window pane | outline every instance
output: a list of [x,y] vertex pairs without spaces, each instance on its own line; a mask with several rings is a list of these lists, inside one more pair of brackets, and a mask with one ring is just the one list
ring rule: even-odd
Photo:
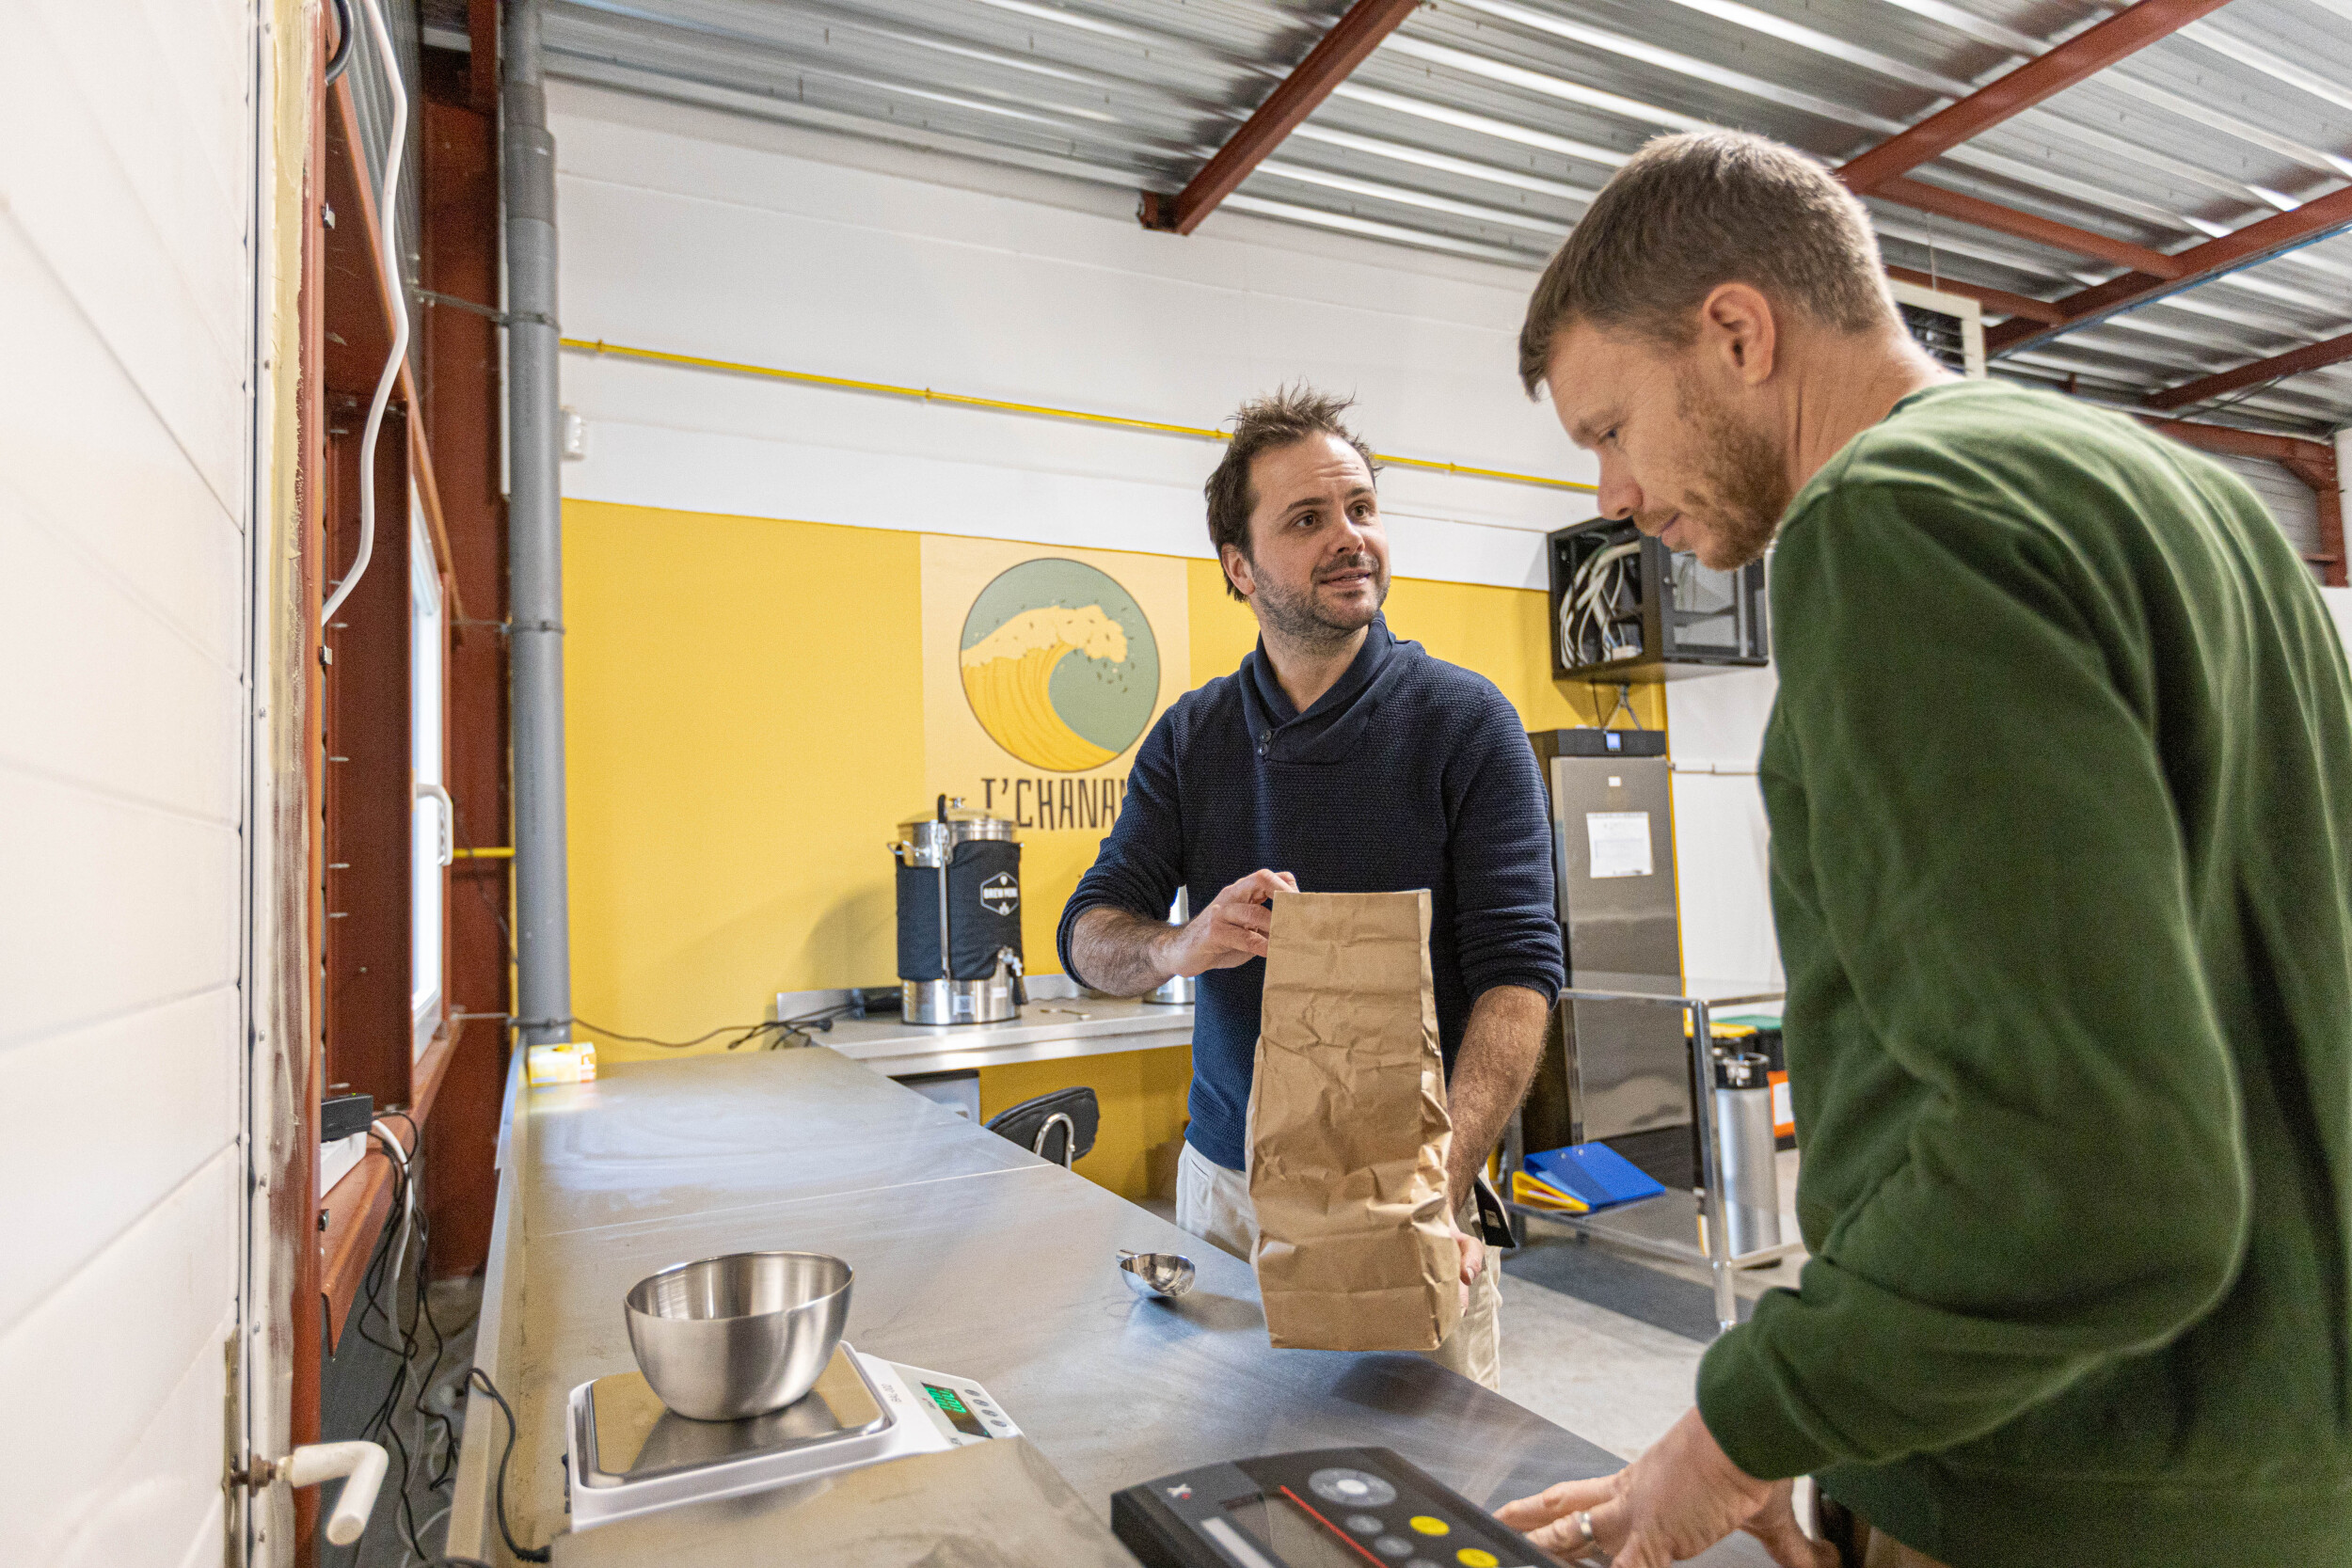
[[[454,835],[442,803],[430,787],[442,784],[442,661],[443,609],[431,539],[417,500],[411,496],[411,579],[410,667],[412,800],[412,1021],[420,1023],[439,1009],[442,986],[443,922],[443,876],[439,858],[445,830]],[[430,1030],[421,1027],[411,1032],[418,1051],[430,1041]]]

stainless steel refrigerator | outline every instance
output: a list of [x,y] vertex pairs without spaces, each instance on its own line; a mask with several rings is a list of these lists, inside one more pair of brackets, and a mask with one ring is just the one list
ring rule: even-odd
[[[1586,729],[1532,733],[1549,793],[1558,904],[1572,985],[1592,989],[1627,989],[1628,976],[1677,988],[1681,975],[1669,766],[1661,731]],[[1623,1003],[1564,1002],[1555,1009],[1545,1064],[1524,1114],[1525,1147],[1532,1150],[1604,1138],[1661,1180],[1688,1167],[1692,1117],[1689,1054],[1681,1014],[1673,1008]]]

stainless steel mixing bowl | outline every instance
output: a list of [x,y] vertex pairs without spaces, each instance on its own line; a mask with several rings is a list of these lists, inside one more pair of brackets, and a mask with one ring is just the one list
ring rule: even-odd
[[841,1337],[850,1301],[853,1272],[839,1258],[810,1252],[774,1251],[736,1254],[671,1266],[636,1283],[624,1299],[629,1338],[640,1370],[662,1403],[675,1414],[700,1420],[731,1420],[765,1415],[798,1401],[817,1383]]
[[1119,1264],[1131,1289],[1138,1294],[1169,1298],[1179,1297],[1191,1291],[1197,1276],[1193,1261],[1180,1253],[1140,1253],[1121,1248],[1118,1253]]

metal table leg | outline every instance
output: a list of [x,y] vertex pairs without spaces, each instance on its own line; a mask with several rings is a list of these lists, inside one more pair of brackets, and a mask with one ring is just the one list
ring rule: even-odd
[[1693,1112],[1700,1137],[1701,1177],[1700,1206],[1706,1231],[1706,1243],[1719,1330],[1728,1330],[1738,1323],[1736,1293],[1734,1290],[1722,1157],[1715,1108],[1711,1028],[1707,1002],[1692,998],[1684,1004],[1691,1023]]

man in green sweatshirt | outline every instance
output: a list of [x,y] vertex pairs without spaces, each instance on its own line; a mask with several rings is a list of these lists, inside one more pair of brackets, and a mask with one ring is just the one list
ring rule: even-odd
[[1711,133],[1654,141],[1609,183],[1542,277],[1521,335],[1521,375],[1601,464],[1600,506],[1718,568],[1753,561],[1776,538],[1771,600],[1781,684],[1759,769],[1772,833],[1772,903],[1788,979],[1786,1041],[1805,1161],[1797,1203],[1811,1260],[1706,1354],[1693,1412],[1616,1478],[1559,1485],[1502,1514],[1563,1557],[1612,1554],[1618,1568],[1661,1566],[1747,1528],[1786,1564],[1836,1561],[1788,1517],[1787,1477],[1816,1475],[1851,1561],[1984,1567],[2352,1562],[2352,676],[2306,567],[2237,478],[2127,418],[1997,382],[1952,378],[1911,343],[1893,308],[1865,213],[1818,165],[1758,137]]

